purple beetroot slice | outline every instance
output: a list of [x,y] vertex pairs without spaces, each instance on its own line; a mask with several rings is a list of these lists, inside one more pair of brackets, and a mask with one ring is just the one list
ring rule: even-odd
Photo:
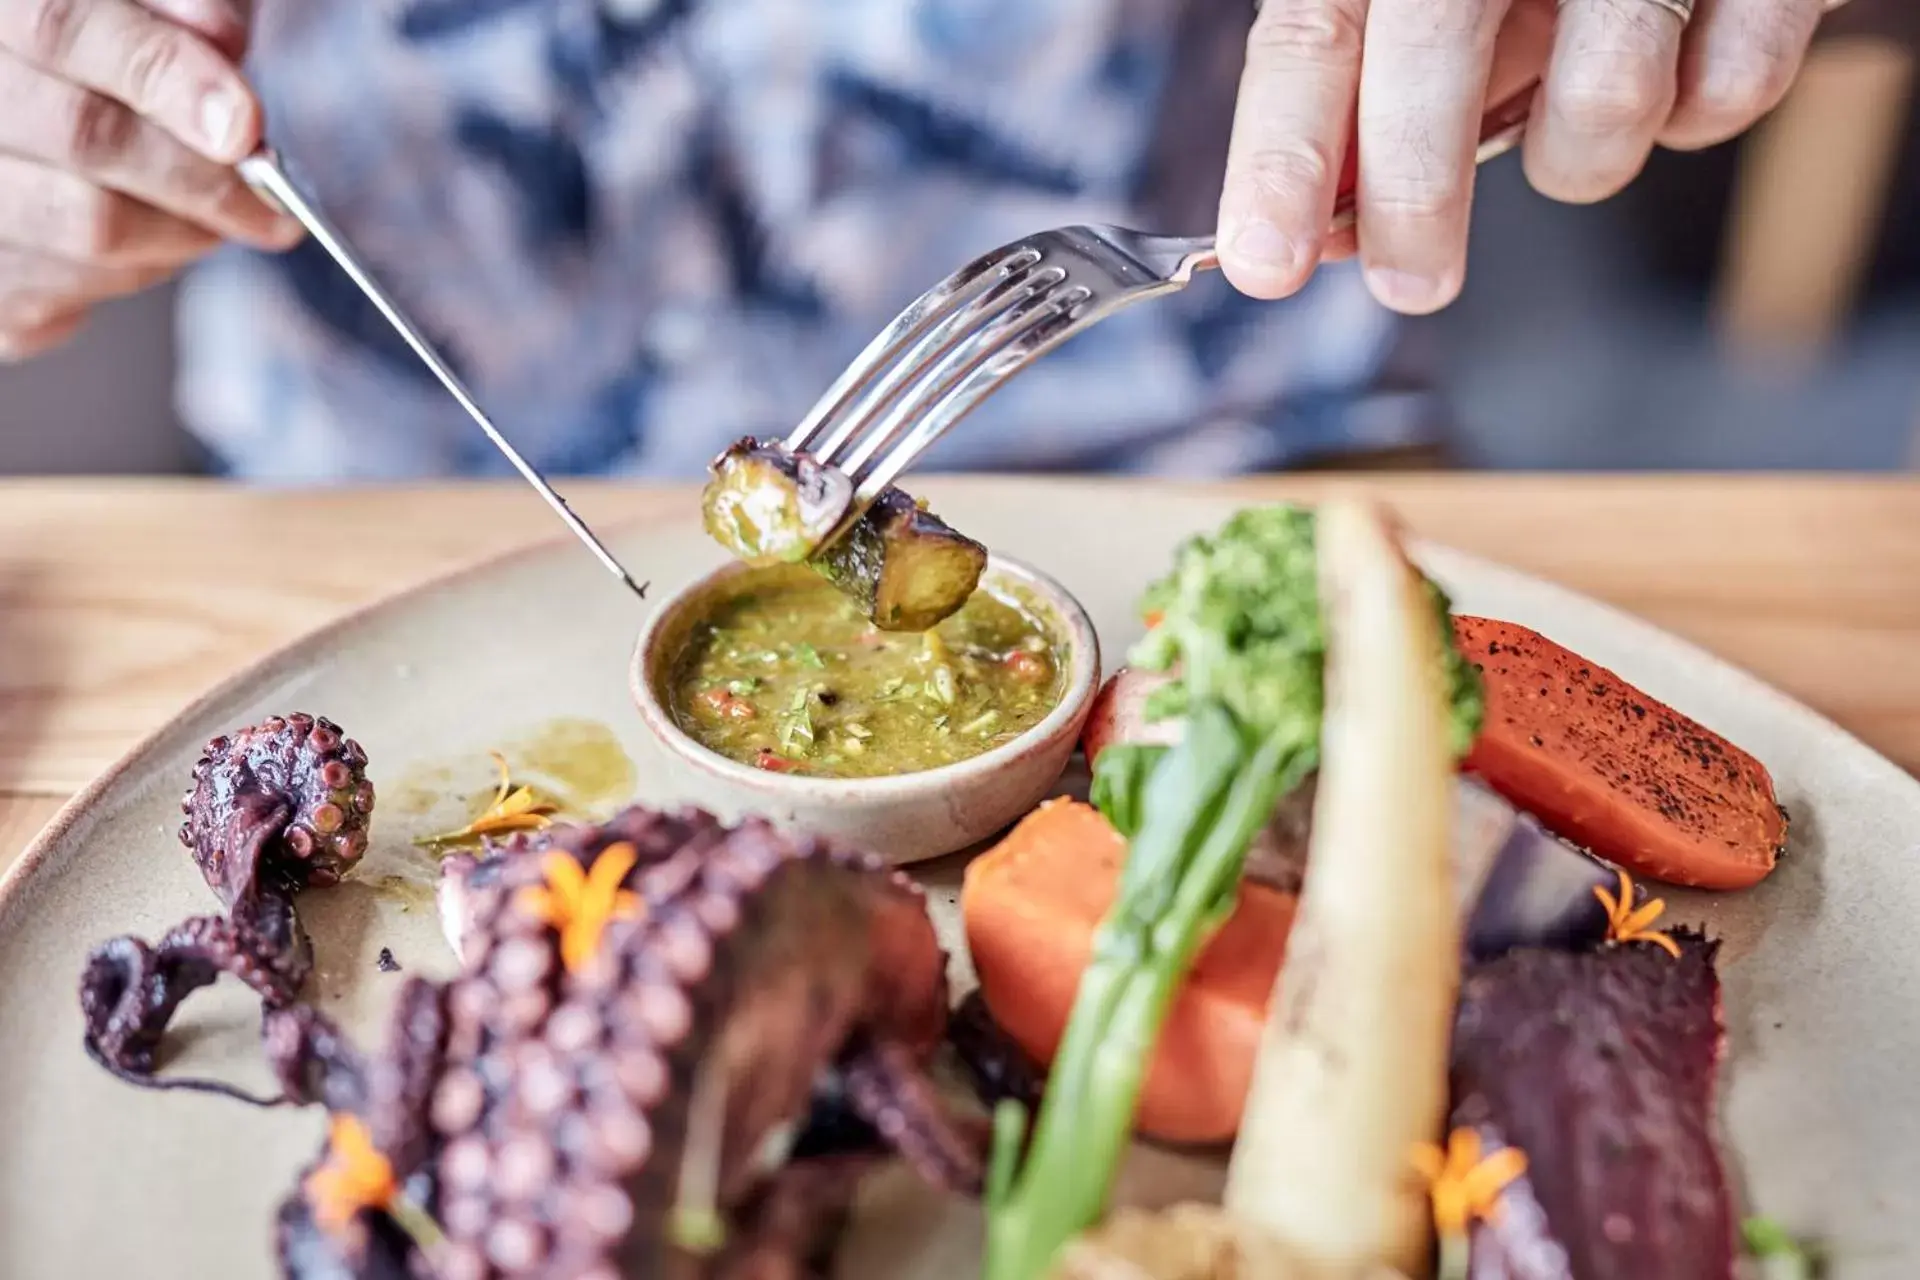
[[1648,943],[1612,944],[1587,953],[1526,948],[1473,967],[1462,985],[1452,1058],[1453,1125],[1477,1128],[1486,1149],[1518,1146],[1529,1158],[1525,1176],[1510,1187],[1498,1215],[1474,1228],[1471,1273],[1475,1280],[1731,1280],[1735,1254],[1735,1218],[1724,1168],[1713,1137],[1715,1084],[1724,1041],[1720,986],[1713,962],[1719,945],[1691,930],[1675,929],[1679,959]]

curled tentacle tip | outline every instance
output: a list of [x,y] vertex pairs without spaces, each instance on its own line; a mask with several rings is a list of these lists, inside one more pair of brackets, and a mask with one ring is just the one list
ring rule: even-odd
[[[365,753],[332,722],[301,711],[291,715],[270,717],[255,725],[211,740],[185,804],[188,817],[187,841],[216,890],[240,890],[264,880],[296,888],[308,883],[337,881],[366,852],[366,829],[373,807],[373,788],[364,775]],[[231,867],[228,860],[250,858],[266,865]]]

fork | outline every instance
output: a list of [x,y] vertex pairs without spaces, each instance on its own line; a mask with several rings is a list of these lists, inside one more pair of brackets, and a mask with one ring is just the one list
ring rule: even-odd
[[[1066,340],[1129,306],[1185,288],[1198,273],[1219,266],[1215,238],[1161,236],[1105,225],[1078,225],[1044,231],[985,253],[934,286],[900,312],[820,398],[784,443],[789,452],[809,455],[822,467],[831,498],[814,510],[816,546],[832,542],[866,511],[876,498],[965,415],[1021,370]],[[1483,163],[1519,143],[1535,90],[1531,86],[1495,106],[1483,118],[1476,163]],[[1336,232],[1354,225],[1355,193],[1347,186],[1338,197],[1331,226]]]

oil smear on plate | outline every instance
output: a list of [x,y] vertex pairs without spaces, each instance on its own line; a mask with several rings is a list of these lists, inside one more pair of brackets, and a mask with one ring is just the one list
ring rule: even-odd
[[504,794],[512,809],[536,813],[554,822],[603,821],[633,799],[637,784],[637,769],[613,729],[601,722],[579,717],[559,717],[542,722],[520,734],[451,757],[418,761],[391,781],[375,778],[385,828],[379,829],[357,878],[402,913],[432,912],[440,858],[478,842],[457,837],[500,806]]

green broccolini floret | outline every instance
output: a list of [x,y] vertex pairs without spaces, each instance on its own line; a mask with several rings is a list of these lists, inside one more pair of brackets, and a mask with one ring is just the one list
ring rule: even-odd
[[[1192,537],[1176,551],[1174,569],[1146,590],[1142,610],[1159,623],[1134,646],[1128,661],[1143,670],[1179,670],[1179,677],[1153,692],[1144,710],[1148,720],[1180,718],[1201,702],[1224,704],[1249,740],[1280,734],[1311,767],[1317,755],[1322,712],[1326,636],[1319,605],[1314,514],[1291,504],[1242,509],[1213,534]],[[1104,750],[1095,765],[1091,800],[1124,836],[1132,837],[1139,829],[1144,785],[1167,747],[1120,743]],[[1456,756],[1464,756],[1479,732],[1484,712],[1483,688],[1475,670],[1449,641],[1442,655],[1450,698],[1452,745]],[[1451,636],[1450,599],[1436,583],[1426,580],[1444,636]]]
[[[1285,504],[1246,509],[1231,517],[1217,533],[1192,538],[1178,550],[1173,571],[1147,589],[1144,610],[1162,619],[1134,648],[1129,659],[1143,669],[1164,671],[1180,665],[1180,678],[1154,692],[1146,707],[1149,720],[1180,716],[1195,702],[1213,699],[1224,703],[1251,735],[1283,732],[1317,744],[1322,707],[1322,671],[1327,640],[1319,605],[1314,515],[1310,510]],[[1480,682],[1472,667],[1450,643],[1443,654],[1452,709],[1453,747],[1463,756],[1478,733],[1485,705]],[[1427,580],[1444,635],[1450,635],[1450,602],[1441,587]]]

